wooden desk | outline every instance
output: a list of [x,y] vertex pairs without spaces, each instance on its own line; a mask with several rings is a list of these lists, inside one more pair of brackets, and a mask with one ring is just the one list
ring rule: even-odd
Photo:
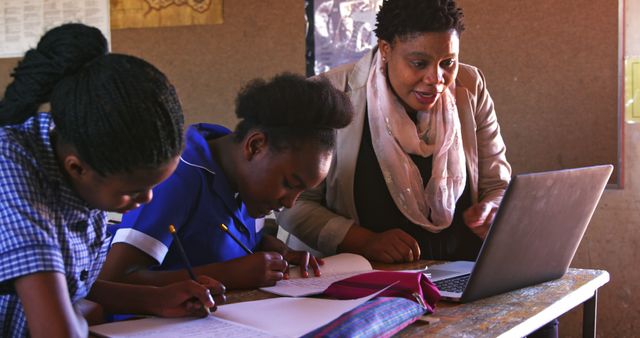
[[593,270],[571,269],[560,279],[495,296],[483,299],[467,304],[457,304],[446,302],[437,303],[436,313],[432,316],[435,322],[427,325],[418,323],[411,325],[397,335],[399,337],[425,336],[436,337],[467,336],[472,337],[521,337],[527,335],[554,319],[569,311],[580,304],[584,304],[583,325],[583,337],[596,337],[597,289],[609,281],[609,274],[602,270]]
[[[610,281],[608,272],[601,270],[571,269],[560,279],[548,282],[465,304],[460,304],[441,301],[437,306],[435,314],[429,316],[431,323],[417,322],[398,333],[396,337],[412,337],[416,336],[441,337],[523,337],[579,305],[584,303],[583,326],[583,337],[596,337],[597,289]],[[277,297],[271,294],[257,290],[237,291],[228,293],[228,303]],[[434,262],[422,261],[417,263],[396,265],[374,264],[374,268],[384,270],[415,269]]]

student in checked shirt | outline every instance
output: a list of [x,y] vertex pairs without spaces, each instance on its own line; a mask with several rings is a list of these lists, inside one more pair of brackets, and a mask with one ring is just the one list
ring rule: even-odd
[[[98,29],[79,24],[66,24],[49,30],[40,40],[37,47],[28,51],[13,72],[14,81],[8,86],[0,105],[0,335],[4,337],[78,337],[88,335],[87,323],[80,309],[85,297],[98,304],[94,307],[109,313],[137,313],[164,316],[206,315],[205,307],[215,307],[210,294],[221,294],[224,286],[209,277],[201,276],[197,282],[188,280],[161,288],[122,284],[97,280],[109,243],[104,210],[123,212],[152,200],[151,188],[169,176],[176,168],[184,142],[182,110],[173,87],[159,70],[143,60],[131,56],[108,54],[106,41]],[[38,106],[50,102],[50,113],[37,113]]]
[[[291,250],[277,238],[259,232],[259,219],[275,210],[292,207],[301,192],[319,184],[327,174],[332,160],[336,129],[344,127],[351,121],[352,109],[347,97],[325,80],[309,80],[297,75],[281,74],[269,81],[256,80],[245,87],[236,99],[236,114],[240,121],[234,132],[220,126],[202,123],[190,127],[187,132],[186,147],[174,174],[154,189],[154,200],[125,215],[116,233],[100,278],[123,282],[160,285],[188,278],[180,253],[167,229],[168,224],[174,224],[177,234],[196,272],[219,280],[230,289],[252,288],[274,284],[286,276],[289,265],[298,265],[302,276],[318,274],[321,263],[307,252]],[[220,228],[220,224],[226,224],[229,234]],[[236,242],[234,236],[247,248]]]

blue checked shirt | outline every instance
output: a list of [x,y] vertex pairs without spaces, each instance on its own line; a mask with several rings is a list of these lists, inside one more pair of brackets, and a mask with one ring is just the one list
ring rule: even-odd
[[28,336],[27,322],[22,306],[13,286],[15,279],[29,274],[41,272],[59,272],[65,275],[72,304],[86,296],[95,280],[104,261],[109,243],[106,230],[106,213],[90,208],[72,189],[63,176],[56,161],[49,134],[53,126],[50,114],[39,114],[20,125],[0,127],[0,337],[19,337]]

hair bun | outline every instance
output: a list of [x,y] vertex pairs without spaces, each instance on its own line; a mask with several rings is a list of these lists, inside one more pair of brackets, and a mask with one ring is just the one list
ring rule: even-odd
[[49,101],[51,92],[56,84],[65,77],[76,72],[86,64],[108,52],[107,40],[97,28],[78,23],[69,23],[51,29],[42,36],[36,48],[28,51],[11,74],[14,80],[5,91],[4,97],[0,102],[0,125],[20,123],[35,114],[40,104]]
[[69,23],[54,28],[49,31],[42,37],[37,46],[36,50],[48,58],[51,63],[52,70],[58,72],[63,77],[69,74],[75,73],[81,67],[98,57],[104,55],[108,52],[108,45],[106,39],[99,29],[79,23]]

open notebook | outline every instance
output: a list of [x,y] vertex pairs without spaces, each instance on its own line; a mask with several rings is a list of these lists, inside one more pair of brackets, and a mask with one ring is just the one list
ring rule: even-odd
[[203,318],[149,318],[109,323],[90,327],[90,332],[101,337],[124,338],[142,338],[187,337],[191,338],[222,337],[298,337],[330,323],[341,315],[357,307],[387,289],[391,285],[368,296],[356,299],[342,300],[295,297],[282,297],[224,305],[219,306],[217,311],[210,316]]
[[357,254],[345,253],[323,258],[325,264],[321,268],[321,276],[316,278],[310,270],[308,278],[301,278],[299,267],[290,267],[290,279],[280,281],[274,286],[260,288],[261,290],[283,296],[289,296],[298,297],[319,294],[321,293],[334,282],[346,278],[359,274],[372,271],[373,269],[370,263],[363,257]]

